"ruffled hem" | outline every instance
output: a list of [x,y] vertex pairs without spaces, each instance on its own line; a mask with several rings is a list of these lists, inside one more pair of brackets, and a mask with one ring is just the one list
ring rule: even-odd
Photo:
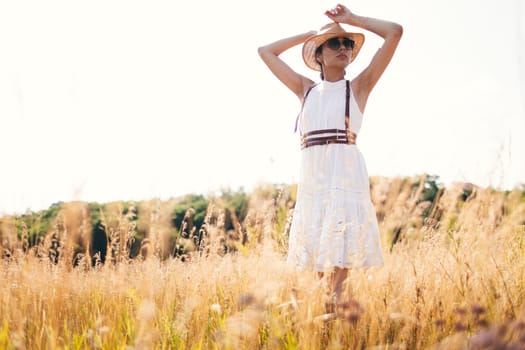
[[317,271],[326,271],[335,267],[348,268],[378,267],[383,265],[383,258],[375,209],[370,199],[369,192],[347,191],[337,189],[312,194],[298,193],[297,201],[290,231],[289,248],[287,262],[303,269],[313,268]]

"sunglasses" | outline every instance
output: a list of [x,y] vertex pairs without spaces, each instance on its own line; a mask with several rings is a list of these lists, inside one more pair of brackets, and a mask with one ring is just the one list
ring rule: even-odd
[[339,38],[335,37],[328,40],[325,43],[330,49],[336,51],[340,49],[341,45],[342,44],[346,50],[352,50],[354,46],[354,41],[350,39],[346,38]]

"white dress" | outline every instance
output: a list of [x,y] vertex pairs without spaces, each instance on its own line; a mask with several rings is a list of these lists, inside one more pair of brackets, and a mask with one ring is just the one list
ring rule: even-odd
[[[352,268],[381,266],[383,262],[379,232],[375,209],[370,198],[370,187],[368,174],[364,158],[356,145],[340,144],[329,144],[308,147],[302,150],[296,203],[291,224],[288,255],[288,262],[302,268],[323,271],[336,267]],[[344,120],[346,97],[346,80],[335,82],[322,81],[311,90],[305,101],[300,123],[301,133],[322,129],[346,129]],[[350,99],[350,130],[358,134],[361,127],[363,116],[351,92]]]

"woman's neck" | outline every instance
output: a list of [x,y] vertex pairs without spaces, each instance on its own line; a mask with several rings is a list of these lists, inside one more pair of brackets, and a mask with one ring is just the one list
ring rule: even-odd
[[327,70],[324,72],[324,80],[331,82],[335,82],[344,79],[345,75],[345,71],[344,70],[336,69],[338,70],[333,69],[335,70]]

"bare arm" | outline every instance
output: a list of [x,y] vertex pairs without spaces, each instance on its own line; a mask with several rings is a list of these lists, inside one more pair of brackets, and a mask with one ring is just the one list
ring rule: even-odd
[[303,43],[309,37],[316,33],[314,32],[308,32],[280,40],[258,48],[259,55],[275,76],[291,90],[302,100],[305,92],[308,87],[314,83],[311,80],[299,74],[289,67],[279,56],[280,54],[294,46]]
[[352,86],[359,106],[363,112],[370,92],[376,84],[390,62],[392,58],[403,33],[403,28],[399,24],[383,20],[359,16],[353,13],[343,5],[338,4],[334,9],[325,12],[326,15],[335,22],[343,23],[368,30],[378,35],[384,39],[383,45],[378,50],[367,67],[353,80]]

